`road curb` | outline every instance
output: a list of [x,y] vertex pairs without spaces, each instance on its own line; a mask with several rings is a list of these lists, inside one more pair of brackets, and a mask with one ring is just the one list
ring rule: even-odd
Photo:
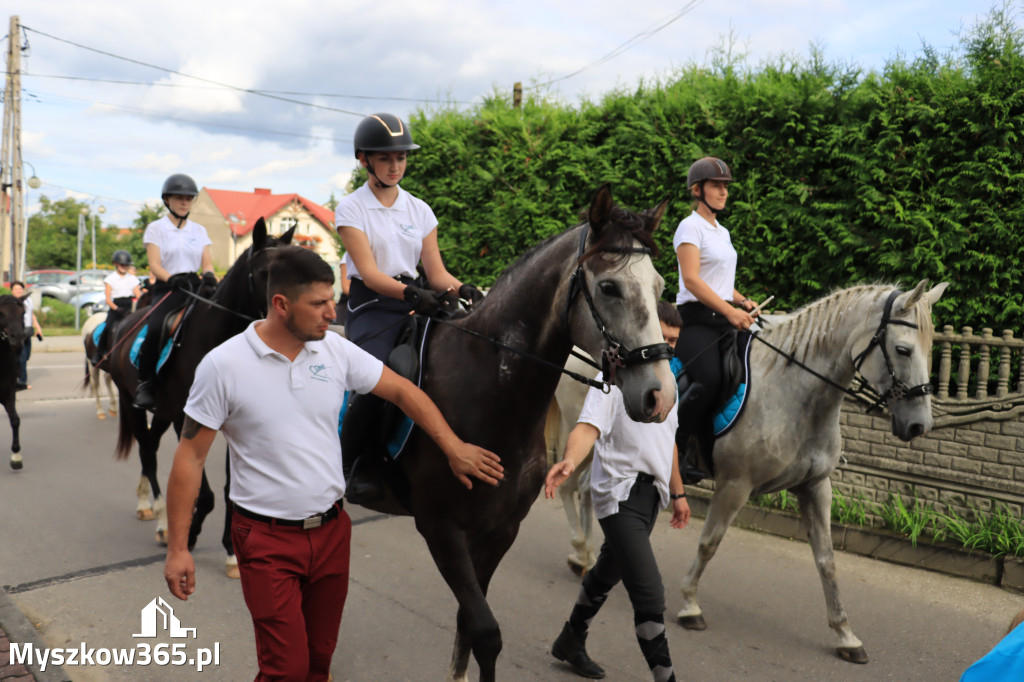
[[[13,643],[24,644],[31,643],[34,650],[42,650],[50,648],[43,641],[38,632],[19,608],[10,598],[6,591],[0,586],[0,628],[6,635],[8,640]],[[71,678],[61,666],[46,665],[46,670],[40,670],[34,660],[26,666],[37,682],[71,682]]]

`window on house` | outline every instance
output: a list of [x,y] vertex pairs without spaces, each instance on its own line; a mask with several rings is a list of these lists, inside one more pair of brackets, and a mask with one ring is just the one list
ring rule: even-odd
[[288,230],[298,225],[298,219],[294,217],[283,217],[281,220],[281,231],[283,232]]

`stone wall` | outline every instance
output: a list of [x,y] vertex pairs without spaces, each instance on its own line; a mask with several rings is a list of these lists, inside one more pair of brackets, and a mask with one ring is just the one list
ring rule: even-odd
[[[907,502],[915,496],[933,503],[936,510],[943,512],[951,510],[970,519],[972,507],[990,511],[994,502],[1004,504],[1014,516],[1020,517],[1024,508],[1024,415],[1014,406],[1000,413],[987,414],[987,419],[957,424],[946,418],[952,401],[933,400],[938,429],[907,444],[892,435],[889,416],[876,413],[869,415],[856,403],[850,400],[844,404],[841,416],[841,428],[843,439],[843,457],[832,477],[834,489],[849,498],[859,498],[880,504],[889,500],[890,493],[899,493]],[[978,416],[986,415],[986,411],[977,411]]]

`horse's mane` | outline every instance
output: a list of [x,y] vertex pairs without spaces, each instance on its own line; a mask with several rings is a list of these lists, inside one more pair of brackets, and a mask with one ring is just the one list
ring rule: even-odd
[[[832,343],[834,334],[840,333],[841,320],[848,311],[857,307],[866,301],[872,302],[884,297],[899,286],[891,283],[875,283],[834,290],[823,298],[814,301],[787,315],[771,318],[772,322],[761,332],[765,339],[791,353],[801,362],[807,362],[811,355],[820,355],[826,345]],[[931,320],[931,311],[927,296],[922,296],[916,305],[918,320]],[[919,324],[922,346],[930,349],[933,329],[931,324]],[[772,353],[768,365],[769,369],[782,356]]]

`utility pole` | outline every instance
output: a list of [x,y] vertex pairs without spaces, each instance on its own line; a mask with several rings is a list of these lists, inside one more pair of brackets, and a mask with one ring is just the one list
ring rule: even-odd
[[23,164],[21,149],[20,74],[21,36],[19,16],[11,16],[8,36],[7,67],[5,74],[2,143],[0,147],[0,234],[0,269],[6,276],[8,282],[23,278],[22,265],[20,257],[24,235],[24,197]]

